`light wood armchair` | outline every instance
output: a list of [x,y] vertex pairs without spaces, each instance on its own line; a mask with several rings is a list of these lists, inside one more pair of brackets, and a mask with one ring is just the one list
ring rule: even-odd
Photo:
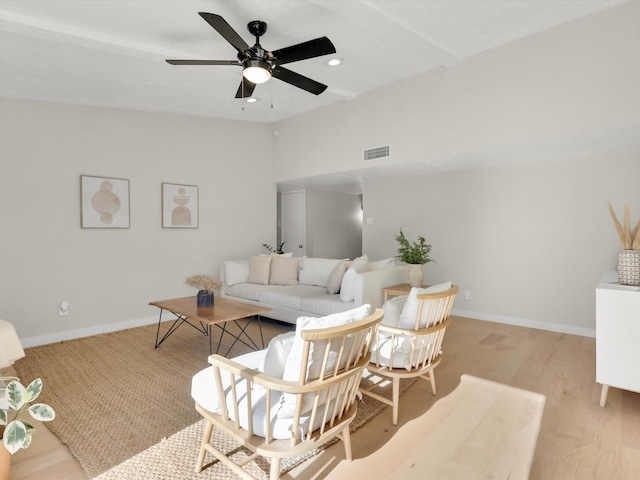
[[[356,414],[356,396],[364,368],[369,364],[371,347],[384,312],[378,308],[374,313],[361,320],[335,327],[301,331],[301,361],[298,381],[283,380],[219,355],[211,355],[209,359],[213,372],[210,394],[226,400],[218,403],[219,409],[210,408],[210,399],[194,397],[197,411],[206,419],[206,425],[197,461],[196,473],[202,470],[206,452],[210,453],[240,477],[247,479],[253,478],[242,467],[259,456],[271,458],[270,480],[279,479],[281,459],[306,453],[336,437],[343,439],[347,461],[352,459],[349,426]],[[209,442],[214,428],[220,429],[254,454],[239,465]],[[289,401],[291,416],[283,413],[283,405]]]
[[[360,392],[393,407],[393,424],[397,426],[399,406],[399,387],[400,379],[418,377],[428,380],[431,384],[432,394],[436,396],[436,387],[434,370],[440,363],[442,355],[441,347],[445,332],[450,323],[450,314],[455,297],[460,289],[454,285],[445,292],[417,295],[418,306],[413,328],[404,328],[380,324],[374,344],[371,361],[367,368],[372,373],[378,374],[379,379],[366,387],[361,387]],[[392,400],[373,391],[382,382],[388,378],[392,381]]]

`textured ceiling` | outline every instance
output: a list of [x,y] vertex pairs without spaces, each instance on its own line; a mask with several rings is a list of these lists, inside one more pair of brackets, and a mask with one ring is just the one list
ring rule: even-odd
[[[624,0],[486,1],[445,0],[413,1],[328,1],[322,0],[272,1],[205,1],[1,0],[0,5],[0,97],[7,97],[251,121],[274,122],[336,102],[351,99],[374,88],[441,66],[451,66],[470,56],[617,4]],[[260,42],[266,49],[273,50],[326,35],[333,41],[343,65],[329,68],[324,57],[288,64],[290,69],[329,85],[328,91],[316,96],[276,80],[257,86],[254,96],[259,101],[251,105],[234,98],[241,76],[241,68],[233,66],[170,66],[164,60],[168,58],[201,59],[235,59],[235,50],[198,15],[200,11],[220,14],[251,46],[255,42],[246,29],[248,21],[259,19],[268,22],[268,30]]]

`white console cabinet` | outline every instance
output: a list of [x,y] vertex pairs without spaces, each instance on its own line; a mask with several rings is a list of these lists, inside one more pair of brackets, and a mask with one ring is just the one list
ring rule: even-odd
[[636,392],[640,392],[640,287],[620,285],[617,281],[617,274],[613,272],[603,276],[596,289],[596,381],[602,385],[600,405],[605,407],[609,386]]

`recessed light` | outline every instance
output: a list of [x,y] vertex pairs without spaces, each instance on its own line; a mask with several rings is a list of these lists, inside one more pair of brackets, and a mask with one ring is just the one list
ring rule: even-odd
[[331,59],[326,63],[330,66],[337,66],[341,64],[342,63],[342,59],[338,58],[334,58],[332,59]]
[[252,97],[251,97],[246,100],[247,103],[253,103],[257,102],[257,99]]

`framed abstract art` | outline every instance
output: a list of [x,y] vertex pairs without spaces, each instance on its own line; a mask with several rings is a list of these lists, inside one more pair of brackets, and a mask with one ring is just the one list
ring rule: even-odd
[[129,180],[127,179],[81,175],[80,179],[81,201],[81,228],[130,228],[130,209]]
[[198,186],[167,183],[162,183],[162,228],[198,228],[199,218],[199,209]]

